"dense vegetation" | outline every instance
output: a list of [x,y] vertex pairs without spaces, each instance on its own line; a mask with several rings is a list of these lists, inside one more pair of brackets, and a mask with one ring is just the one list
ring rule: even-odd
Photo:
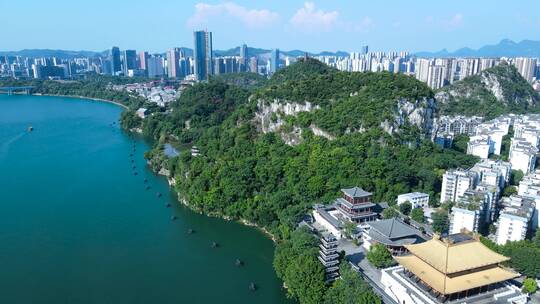
[[[506,113],[528,113],[540,111],[540,95],[534,91],[531,85],[520,75],[516,68],[504,62],[498,66],[483,71],[479,74],[468,77],[452,85],[442,88],[437,94],[441,113],[447,115],[459,114],[471,116],[476,115],[491,119]],[[495,85],[499,85],[503,97],[498,100],[494,93]]]
[[526,240],[514,242],[508,242],[504,245],[499,245],[486,238],[481,238],[482,243],[493,250],[503,255],[510,257],[509,266],[510,266],[528,277],[537,279],[540,278],[540,230],[538,230],[532,240]]
[[[287,80],[281,85],[269,85],[261,89],[239,87],[217,79],[188,88],[174,105],[171,113],[153,116],[144,120],[143,132],[159,142],[148,157],[170,170],[177,180],[176,188],[181,197],[194,209],[208,214],[246,220],[264,228],[275,236],[278,241],[276,256],[276,272],[289,288],[289,294],[303,303],[312,303],[323,300],[325,290],[319,267],[312,252],[294,248],[305,248],[306,241],[294,234],[296,223],[316,203],[326,203],[338,197],[340,188],[356,185],[374,193],[374,200],[393,202],[398,194],[413,191],[422,191],[436,197],[444,171],[448,168],[472,166],[477,159],[454,150],[443,150],[426,139],[416,138],[417,143],[413,145],[405,143],[402,135],[391,135],[376,127],[368,128],[365,132],[340,135],[333,141],[305,132],[301,143],[296,146],[286,145],[278,133],[263,134],[258,132],[253,119],[257,110],[256,98],[248,98],[254,95],[259,97],[278,92],[284,96],[294,96],[286,90],[306,91],[297,96],[317,103],[328,113],[335,112],[335,117],[352,125],[361,111],[377,114],[380,104],[370,110],[370,99],[380,93],[378,101],[393,108],[392,98],[430,96],[430,91],[408,76],[395,77],[385,73],[345,73],[332,71],[309,76],[302,67],[305,63],[301,62],[281,71],[289,79],[305,78],[299,88],[295,80]],[[183,149],[179,157],[170,159],[163,157],[160,147],[166,141],[190,147],[195,144],[200,150],[202,156],[192,156],[189,149]],[[355,105],[353,114],[338,111],[339,103]],[[365,92],[349,100],[354,89]],[[311,287],[309,294],[303,292],[307,279]],[[293,77],[294,71],[300,71],[302,77]],[[331,74],[335,76],[334,81],[326,79]],[[319,100],[310,98],[320,96]],[[286,257],[280,252],[287,252]]]
[[319,241],[310,231],[305,228],[301,228],[294,231],[288,239],[281,242],[277,245],[275,254],[274,265],[278,277],[286,282],[288,295],[293,298],[298,299],[300,303],[319,304],[319,303],[332,304],[343,304],[347,303],[356,304],[364,304],[381,303],[380,299],[371,290],[368,284],[362,280],[358,274],[343,260],[340,270],[341,279],[334,282],[329,288],[324,285],[324,269],[321,263],[317,259]]
[[[397,101],[403,99],[414,103],[418,101],[418,107],[424,108],[428,107],[428,100],[433,97],[432,91],[424,84],[413,78],[400,74],[394,74],[389,72],[375,73],[356,73],[336,71],[319,62],[318,64],[309,59],[306,63],[300,62],[280,71],[269,80],[272,84],[254,94],[256,99],[268,102],[275,100],[283,102],[292,102],[303,103],[307,101],[320,108],[311,113],[305,112],[301,113],[296,117],[287,117],[289,121],[300,127],[308,127],[312,124],[334,135],[341,135],[351,132],[380,126],[384,122],[395,124],[398,107]],[[276,85],[276,78],[285,80]],[[309,74],[313,70],[321,72]]]

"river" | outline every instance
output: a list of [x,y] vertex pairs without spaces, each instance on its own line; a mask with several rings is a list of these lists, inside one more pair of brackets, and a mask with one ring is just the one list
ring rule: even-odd
[[[197,214],[179,204],[164,178],[153,174],[145,165],[143,154],[150,147],[142,140],[132,138],[120,129],[117,122],[122,109],[115,105],[101,102],[60,97],[0,95],[0,303],[287,303],[285,293],[272,269],[273,243],[258,230],[235,223]],[[258,289],[254,292],[249,290],[250,281],[256,283]],[[244,267],[235,266],[236,259],[244,260]],[[218,242],[219,248],[212,248],[212,242]],[[33,132],[27,130],[31,124]]]

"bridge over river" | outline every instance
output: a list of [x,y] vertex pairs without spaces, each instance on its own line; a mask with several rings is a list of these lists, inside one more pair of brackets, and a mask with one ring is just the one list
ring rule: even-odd
[[9,95],[11,95],[16,92],[22,92],[26,94],[31,94],[31,93],[34,88],[33,86],[13,86],[11,87],[0,87],[0,93],[5,92]]

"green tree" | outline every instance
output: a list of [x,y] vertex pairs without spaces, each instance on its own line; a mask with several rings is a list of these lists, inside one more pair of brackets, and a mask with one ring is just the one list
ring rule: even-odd
[[536,280],[532,278],[526,278],[523,283],[523,286],[522,291],[526,293],[531,294],[535,292],[538,288]]
[[405,202],[399,205],[399,209],[401,213],[408,216],[410,213],[412,209],[412,205],[409,201],[405,201]]
[[393,207],[390,207],[383,210],[382,215],[384,219],[388,219],[398,217],[399,215],[398,211]]
[[432,224],[433,230],[438,233],[442,233],[447,231],[449,227],[449,218],[447,213],[443,210],[439,210],[439,211],[433,213],[432,216],[433,223]]
[[411,213],[411,218],[415,221],[420,223],[424,223],[425,219],[424,213],[422,208],[418,207],[420,208],[414,208]]
[[383,244],[378,243],[371,246],[366,256],[369,262],[374,266],[378,268],[383,268],[391,266],[393,264],[393,260],[392,256],[390,252]]
[[511,171],[510,180],[510,185],[514,186],[518,186],[520,181],[523,179],[524,175],[524,173],[520,170],[513,170]]
[[343,228],[344,234],[346,238],[351,238],[353,234],[356,230],[357,226],[357,224],[351,221],[346,221]]
[[329,288],[324,297],[324,304],[378,304],[382,303],[379,297],[374,293],[366,282],[362,280],[359,274],[351,268],[348,264],[345,263],[340,266],[340,273],[341,279],[335,281],[331,287]]
[[321,303],[325,291],[324,278],[325,274],[323,266],[313,255],[305,254],[300,254],[299,256],[293,259],[286,269],[284,280],[288,288],[287,289],[289,295],[298,299],[301,304],[316,304]]
[[533,238],[534,245],[538,248],[540,248],[540,229],[537,229],[535,233],[535,236]]

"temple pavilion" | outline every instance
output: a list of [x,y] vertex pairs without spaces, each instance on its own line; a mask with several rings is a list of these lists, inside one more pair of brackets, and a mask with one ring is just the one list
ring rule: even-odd
[[422,243],[404,245],[410,254],[393,257],[403,268],[403,275],[413,282],[432,297],[441,302],[451,301],[484,293],[499,287],[501,283],[519,276],[519,274],[502,266],[501,263],[506,262],[509,258],[492,251],[471,235],[461,233],[448,236],[445,240],[437,236],[430,240]]

